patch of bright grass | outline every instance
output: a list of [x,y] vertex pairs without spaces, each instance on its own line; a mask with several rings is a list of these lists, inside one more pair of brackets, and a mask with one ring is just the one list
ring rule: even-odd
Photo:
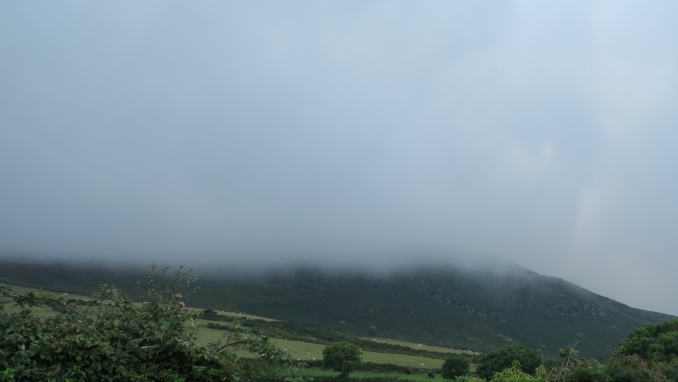
[[377,337],[358,337],[361,339],[370,340],[374,339],[374,343],[384,343],[394,345],[399,345],[409,347],[416,350],[425,350],[435,352],[447,353],[475,355],[480,353],[464,350],[455,349],[429,345],[412,343],[413,342],[401,341],[392,339]]
[[[408,367],[437,369],[441,367],[445,360],[405,355],[364,351],[363,354],[363,361],[384,364],[391,364]],[[304,360],[322,360],[322,351],[326,345],[316,344],[298,341],[272,338],[271,342],[276,346],[287,351],[293,359]],[[225,332],[223,331],[201,327],[198,336],[198,341],[203,343],[214,342],[221,338]],[[239,356],[248,357],[250,353],[244,353]]]
[[[391,378],[395,380],[398,379],[416,381],[428,381],[431,379],[425,374],[417,374],[413,375],[390,373],[364,372],[357,371],[350,374],[350,378]],[[311,377],[335,377],[340,373],[325,370],[311,369],[307,369],[299,372],[299,375]],[[438,380],[442,378],[440,375],[437,375]]]

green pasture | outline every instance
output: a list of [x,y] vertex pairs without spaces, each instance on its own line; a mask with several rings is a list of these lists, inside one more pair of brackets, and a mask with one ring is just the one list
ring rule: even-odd
[[[455,349],[416,343],[379,337],[355,337],[364,340],[372,340],[376,343],[382,343],[405,346],[415,350],[423,350],[442,353],[467,354],[472,355],[480,354],[480,353],[464,350]],[[232,317],[237,317],[251,319],[257,319],[267,321],[280,321],[275,319],[259,316],[243,313],[220,311],[215,311],[220,315]],[[190,308],[193,309],[202,311],[202,309]],[[208,321],[202,321],[206,323]]]
[[[8,283],[0,281],[0,284],[11,287],[14,291],[20,294],[24,294],[30,292],[41,292],[45,295],[59,296],[65,294],[62,292],[60,292],[25,286]],[[31,309],[34,314],[38,316],[47,316],[53,313],[49,310],[41,307],[33,307]],[[12,312],[17,312],[21,311],[21,307],[14,304],[8,304],[3,308],[7,311]],[[88,299],[91,297],[77,294],[68,294],[68,298],[81,299]]]
[[[46,295],[50,295],[59,296],[64,294],[64,292],[50,290],[33,287],[18,285],[6,282],[0,280],[0,284],[10,287],[17,293],[22,294],[29,292],[37,292],[42,291]],[[78,294],[68,294],[68,298],[83,299],[89,299],[91,296],[87,296]]]
[[[414,368],[438,369],[443,365],[443,360],[415,356],[363,351],[363,361],[381,364],[390,364]],[[271,342],[276,346],[286,351],[293,359],[309,361],[322,359],[322,351],[325,345],[275,338],[271,338]],[[374,338],[375,342],[383,342],[406,346],[415,349],[428,350],[438,352],[459,353],[463,351],[451,349],[383,338]],[[352,374],[353,378],[390,377],[411,380],[428,380],[428,375],[409,375],[403,374],[368,372],[359,371]],[[216,341],[228,332],[204,327],[210,321],[198,320],[201,326],[198,335],[198,342],[207,343]],[[19,293],[36,292],[41,291],[46,294],[59,295],[64,294],[60,292],[13,284],[5,283]],[[270,321],[276,320],[268,318],[243,313],[218,311],[220,315]],[[304,375],[313,376],[333,376],[337,373],[328,371],[313,369],[303,371]],[[41,308],[32,308],[35,314],[42,316],[52,314],[48,310]],[[89,296],[74,294],[68,294],[68,298],[89,299]],[[253,354],[242,351],[237,354],[242,357],[253,357]],[[19,310],[18,306],[4,306],[8,310]],[[203,310],[196,308],[188,308],[192,310]]]
[[369,340],[373,340],[377,343],[384,343],[394,345],[399,345],[409,347],[416,350],[425,350],[435,352],[447,353],[462,354],[476,355],[481,353],[464,350],[434,346],[422,344],[418,344],[410,342],[378,337],[359,337],[360,339]]
[[278,320],[270,318],[263,317],[249,314],[233,312],[219,311],[216,312],[220,315],[222,315],[232,317],[237,317],[249,319],[256,319],[266,321],[278,321]]
[[[437,369],[441,367],[444,361],[442,360],[422,357],[385,353],[381,353],[365,351],[363,354],[363,361],[384,364],[391,364],[408,367]],[[271,342],[276,346],[287,351],[290,356],[294,359],[303,360],[318,360],[322,359],[322,351],[326,345],[316,344],[298,341],[272,338]],[[198,336],[198,342],[207,343],[216,341],[223,336],[226,332],[219,330],[201,327]],[[244,357],[252,355],[248,353],[239,354]]]
[[[223,316],[243,318],[250,319],[254,319],[266,321],[280,321],[275,319],[248,314],[244,313],[223,311],[217,310],[217,314]],[[186,309],[199,311],[201,312],[205,310],[204,309],[198,308],[188,308]]]
[[[357,371],[350,374],[350,378],[389,378],[416,381],[430,381],[431,379],[425,374],[418,374],[412,375],[392,373],[387,373],[365,372]],[[311,377],[335,377],[340,373],[323,370],[311,369],[306,369],[298,373],[299,375]],[[436,375],[434,379],[442,379],[441,375]]]
[[[363,361],[384,364],[391,364],[408,367],[438,369],[443,365],[443,360],[414,356],[395,354],[363,351]],[[271,342],[278,347],[287,351],[292,358],[300,360],[322,360],[322,351],[325,345],[282,339],[272,338]],[[209,321],[199,320],[201,326],[198,336],[198,341],[202,343],[215,342],[228,332],[207,328],[203,326]],[[413,343],[379,338],[380,342],[384,341],[388,343],[408,346],[414,349],[421,349],[439,352],[462,352],[457,350],[425,345],[421,345]],[[241,313],[218,311],[222,315],[236,317],[244,317],[248,319],[260,319],[270,321],[274,321],[273,319]],[[6,283],[19,293],[23,293],[40,290],[36,288]],[[40,308],[33,308],[34,313],[41,315],[49,315],[50,311]],[[88,295],[68,294],[69,298],[88,299]],[[61,292],[42,290],[46,294],[61,295]],[[243,351],[240,356],[247,357],[253,355]],[[19,309],[17,307],[5,306],[9,310]],[[361,373],[366,375],[373,374],[384,376],[384,374],[374,373]],[[200,310],[202,309],[190,308],[192,310]]]

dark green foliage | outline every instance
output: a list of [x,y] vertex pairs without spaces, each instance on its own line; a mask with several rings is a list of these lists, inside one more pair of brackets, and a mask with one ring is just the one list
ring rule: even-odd
[[638,355],[627,356],[618,351],[608,361],[606,367],[606,371],[610,378],[610,382],[642,382],[640,381],[657,382],[670,380],[661,371],[661,365],[644,359]]
[[460,376],[455,379],[454,382],[485,382],[485,380],[474,376]]
[[[406,377],[400,378],[388,376],[386,377],[366,377],[352,378],[350,377],[342,378],[342,382],[396,382],[400,381],[405,382],[412,381]],[[314,376],[313,379],[314,382],[336,382],[338,377],[323,376]]]
[[555,359],[550,358],[548,359],[544,359],[543,365],[544,365],[546,369],[553,369],[559,365],[559,361],[558,363]]
[[560,349],[559,353],[564,363],[551,369],[552,380],[560,382],[608,382],[609,377],[604,365],[596,360],[590,359],[581,360],[577,348],[579,342],[575,342],[572,346]]
[[564,381],[567,382],[608,382],[608,375],[604,367],[575,367],[572,371],[565,376]]
[[[369,372],[391,374],[406,374],[411,375],[426,374],[431,371],[431,368],[417,368],[402,366],[391,364],[385,364],[369,362],[362,362],[353,366],[355,367],[352,369],[356,372],[360,371],[365,372]],[[316,360],[314,361],[304,361],[304,363],[309,369],[314,368],[319,369],[323,367],[323,360]],[[439,373],[439,369],[434,372]]]
[[361,362],[362,358],[362,352],[356,345],[348,342],[339,342],[326,346],[323,350],[323,366],[337,372],[340,372],[340,377],[345,377],[354,370],[355,366]]
[[[167,268],[157,275],[153,267],[146,291],[139,290],[143,303],[134,303],[116,287],[104,285],[97,288],[90,301],[71,300],[65,295],[58,297],[32,292],[22,295],[15,294],[10,287],[0,286],[3,307],[13,308],[0,310],[0,369],[4,372],[0,376],[3,380],[30,381],[219,381],[243,378],[249,380],[265,380],[295,369],[287,356],[268,342],[267,338],[251,337],[238,330],[218,342],[204,346],[196,343],[198,313],[185,309],[186,291],[192,280],[181,285],[180,279],[188,273],[180,270],[169,280],[164,280]],[[260,354],[257,360],[244,362],[234,355],[237,348]],[[37,307],[49,310],[51,314],[39,316],[32,311]]]
[[673,360],[678,360],[678,319],[655,324],[648,324],[636,329],[629,334],[628,338],[620,343],[620,350],[622,354],[628,355],[632,355],[636,354],[647,360],[653,360],[659,362],[670,362]]
[[380,364],[369,362],[362,362],[354,366],[354,371],[375,372],[381,373],[412,374],[427,374],[432,369],[428,368],[415,368],[396,365],[390,364]]
[[660,372],[665,376],[671,381],[678,381],[678,362],[674,361],[672,362],[663,364],[658,367]]
[[610,366],[606,368],[606,373],[609,377],[611,382],[645,382],[652,381],[647,374],[640,370],[619,366]]
[[538,366],[541,364],[541,360],[536,351],[519,344],[513,344],[493,351],[488,353],[480,359],[476,369],[476,374],[481,377],[489,380],[495,373],[511,367],[514,361],[519,361],[522,372],[529,374],[533,374]]
[[522,369],[519,361],[514,360],[511,367],[499,371],[494,374],[491,380],[493,382],[546,382],[547,374],[546,370],[541,365],[536,371],[536,376],[525,373]]
[[618,348],[604,364],[592,359],[579,360],[576,345],[561,349],[561,355],[565,362],[551,371],[552,378],[548,381],[579,382],[638,382],[642,381],[653,382],[676,381],[672,368],[674,364],[650,362],[636,354],[632,355],[625,355]]
[[444,363],[441,369],[441,373],[444,379],[452,379],[457,377],[462,376],[469,372],[470,368],[470,363],[463,357],[459,355],[455,354],[450,354]]

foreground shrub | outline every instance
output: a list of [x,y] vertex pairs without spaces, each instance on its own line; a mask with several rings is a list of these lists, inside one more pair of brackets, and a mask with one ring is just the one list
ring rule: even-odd
[[623,354],[619,348],[609,359],[605,365],[593,359],[579,359],[576,343],[572,346],[560,350],[560,354],[564,361],[560,366],[551,370],[550,380],[560,382],[638,382],[642,381],[653,382],[676,381],[664,373],[668,364],[648,361],[636,354],[631,356]]
[[[70,299],[65,294],[59,297],[32,292],[22,295],[16,294],[10,287],[0,286],[1,305],[0,316],[0,370],[5,370],[0,376],[3,380],[30,381],[199,381],[261,380],[273,378],[285,373],[294,379],[294,369],[288,356],[270,344],[266,337],[250,337],[237,329],[215,343],[203,345],[196,342],[198,312],[185,309],[184,294],[192,280],[182,284],[181,279],[188,274],[180,270],[169,280],[164,280],[168,267],[158,273],[152,268],[146,290],[139,290],[143,302],[135,304],[117,288],[104,285],[98,288],[88,301]],[[234,353],[239,349],[257,353],[259,359],[251,361],[240,359]]]
[[678,360],[675,360],[670,363],[663,364],[659,366],[659,369],[662,374],[667,377],[668,380],[673,381],[678,381]]
[[606,371],[612,382],[639,382],[643,381],[650,382],[661,382],[669,380],[662,372],[660,365],[650,361],[645,360],[638,355],[629,356],[621,354],[621,352],[617,352],[609,359],[606,367]]
[[485,382],[485,380],[477,377],[471,376],[460,376],[453,380],[456,382]]
[[572,369],[570,373],[566,374],[563,380],[566,382],[608,382],[609,378],[605,368],[601,366],[592,367],[580,366]]
[[488,353],[480,359],[476,369],[476,374],[481,377],[489,380],[496,373],[514,366],[514,361],[518,361],[520,369],[523,373],[532,374],[541,363],[541,359],[535,350],[526,347],[518,344],[513,344],[493,351]]
[[546,381],[546,372],[544,368],[540,367],[537,372],[537,376],[535,377],[522,371],[522,369],[519,361],[515,360],[512,362],[512,366],[494,374],[491,381],[496,382],[542,382]]

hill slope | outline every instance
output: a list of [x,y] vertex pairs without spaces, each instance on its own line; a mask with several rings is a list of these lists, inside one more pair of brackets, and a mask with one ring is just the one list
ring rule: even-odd
[[[360,272],[329,273],[308,268],[289,272],[274,272],[258,278],[206,277],[200,283],[202,290],[192,299],[192,305],[205,308],[244,312],[284,320],[315,324],[344,330],[367,336],[379,336],[484,352],[514,342],[536,348],[543,347],[545,355],[556,355],[559,348],[580,341],[579,349],[595,356],[603,356],[634,328],[643,324],[665,320],[672,316],[632,308],[586,290],[563,280],[545,276],[517,267],[508,272],[480,271],[471,272],[448,266],[405,270],[385,276],[376,276]],[[5,263],[0,266],[0,278],[12,282],[73,292],[86,293],[99,283],[113,283],[133,292],[132,281],[145,279],[143,272],[129,269],[123,270],[62,265]]]

